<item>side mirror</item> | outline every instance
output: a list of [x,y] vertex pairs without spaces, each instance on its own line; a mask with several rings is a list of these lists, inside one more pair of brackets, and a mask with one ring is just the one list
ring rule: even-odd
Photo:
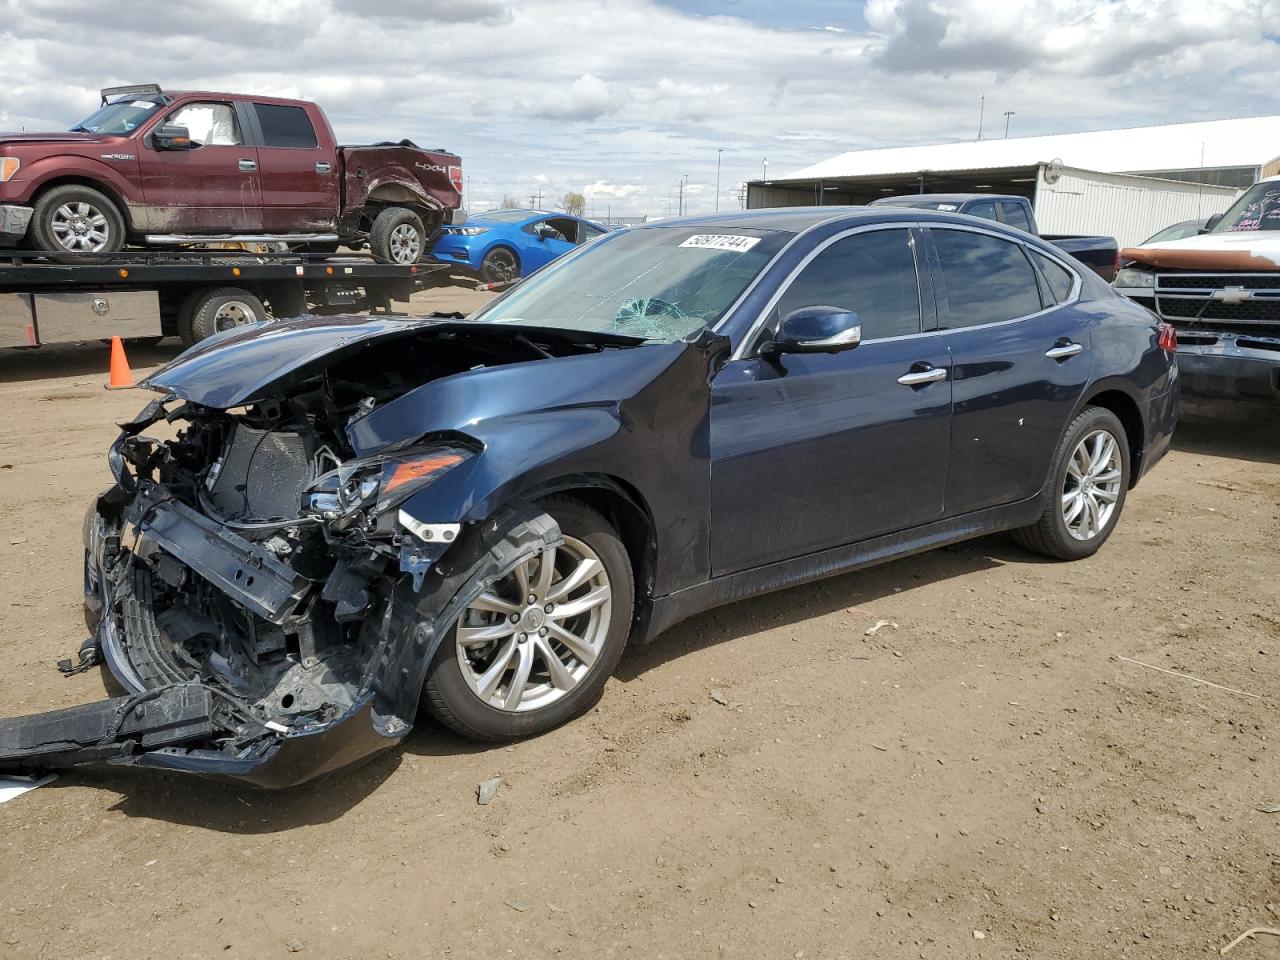
[[183,126],[166,124],[156,128],[152,135],[154,148],[158,150],[188,150],[198,146],[190,138],[189,129]]
[[1197,233],[1204,234],[1213,230],[1220,222],[1223,219],[1224,213],[1218,213],[1209,217],[1204,225]]
[[834,306],[815,305],[796,309],[781,319],[777,332],[767,348],[770,353],[835,353],[857,347],[861,340],[860,320],[857,313]]

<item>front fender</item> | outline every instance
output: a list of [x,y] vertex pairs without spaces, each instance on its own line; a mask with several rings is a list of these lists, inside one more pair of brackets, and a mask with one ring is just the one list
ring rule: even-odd
[[79,156],[55,155],[43,157],[29,164],[24,163],[23,172],[26,176],[20,196],[12,198],[18,202],[29,202],[47,182],[68,178],[83,181],[90,181],[101,186],[114,196],[121,208],[120,213],[128,218],[128,204],[126,199],[136,192],[129,180],[119,171],[106,163]]

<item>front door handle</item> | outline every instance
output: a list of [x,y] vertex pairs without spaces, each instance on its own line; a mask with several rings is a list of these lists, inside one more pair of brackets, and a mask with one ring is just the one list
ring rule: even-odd
[[251,172],[257,170],[257,161],[250,159],[240,159],[238,162],[239,169],[242,171]]
[[1045,357],[1058,361],[1080,354],[1084,348],[1081,344],[1072,342],[1063,338],[1044,354]]
[[914,387],[947,379],[947,370],[943,368],[937,368],[930,366],[925,369],[912,370],[897,379],[898,384]]
[[322,174],[328,174],[332,171],[331,163],[320,161],[314,164],[315,172]]

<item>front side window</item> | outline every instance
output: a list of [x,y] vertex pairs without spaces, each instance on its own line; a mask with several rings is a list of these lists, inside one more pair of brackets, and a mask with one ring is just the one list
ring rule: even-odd
[[300,148],[316,148],[318,144],[315,131],[310,118],[305,110],[299,107],[282,105],[254,103],[254,107],[262,133],[264,146],[271,147]]
[[1022,204],[1009,201],[1001,201],[1000,208],[1002,219],[1007,224],[1027,232],[1031,232],[1031,224],[1025,208]]
[[1035,273],[1020,244],[989,235],[970,231],[931,228],[931,234],[940,263],[940,276],[937,284],[941,324],[944,330],[1005,321],[1039,312],[1042,306]]
[[578,243],[584,243],[602,235],[605,231],[591,224],[580,222],[578,225],[579,236]]
[[169,125],[181,126],[187,128],[191,141],[202,146],[234,146],[243,144],[233,107],[226,103],[201,103],[185,104],[172,113],[164,122]]
[[964,211],[968,215],[990,220],[997,220],[995,203],[992,201],[981,201],[973,204]]
[[779,319],[799,308],[813,306],[832,306],[846,309],[859,315],[863,341],[918,333],[921,329],[920,300],[914,253],[910,232],[905,229],[887,229],[854,234],[836,241],[815,256],[784,292],[778,303]]
[[474,321],[547,327],[621,335],[671,343],[715,324],[793,234],[785,231],[719,227],[671,227],[644,228],[605,236],[534,274],[473,317]]

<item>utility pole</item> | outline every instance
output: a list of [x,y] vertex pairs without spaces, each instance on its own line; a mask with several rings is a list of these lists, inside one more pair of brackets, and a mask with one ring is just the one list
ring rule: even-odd
[[688,214],[688,204],[689,200],[688,193],[688,186],[689,174],[684,174],[683,179],[684,213]]
[[977,139],[982,140],[985,105],[985,95],[980,96],[980,114]]
[[769,162],[766,157],[763,161],[762,181],[766,181],[768,178],[767,170],[768,171]]
[[715,211],[719,212],[720,196],[720,190],[721,182],[720,178],[721,170],[721,155],[723,152],[723,148],[717,148],[716,188]]
[[1004,137],[1007,139],[1009,135],[1009,129],[1010,119],[1013,115],[1017,115],[1015,111],[1005,111],[1003,115],[1005,119],[1005,126]]
[[678,195],[677,216],[683,216],[684,212],[684,203],[683,178],[678,181]]

